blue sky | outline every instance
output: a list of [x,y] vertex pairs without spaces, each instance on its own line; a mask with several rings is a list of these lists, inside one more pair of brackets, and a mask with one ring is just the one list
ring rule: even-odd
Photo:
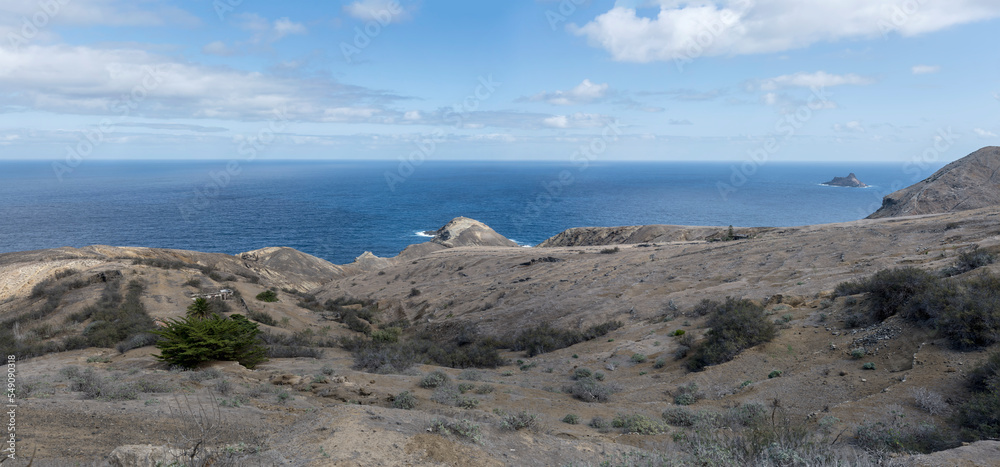
[[572,160],[575,156],[601,160],[927,161],[939,165],[984,146],[1000,144],[1000,27],[1000,2],[993,0],[716,0],[695,1],[503,0],[368,0],[337,2],[268,2],[254,0],[2,0],[0,8],[0,159],[239,159],[260,158]]

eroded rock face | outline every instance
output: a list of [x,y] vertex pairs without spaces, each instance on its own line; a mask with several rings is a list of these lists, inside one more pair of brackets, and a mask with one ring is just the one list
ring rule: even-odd
[[823,183],[823,185],[831,186],[844,187],[854,187],[861,188],[868,187],[868,185],[860,181],[853,172],[846,177],[835,177],[830,181]]
[[516,243],[504,237],[485,224],[481,222],[465,217],[457,217],[435,232],[435,236],[431,241],[448,247],[481,246],[518,247]]
[[945,213],[983,208],[1000,204],[1000,147],[995,146],[983,148],[965,157],[947,165],[926,179],[908,187],[885,196],[882,207],[868,217],[870,219],[927,214]]

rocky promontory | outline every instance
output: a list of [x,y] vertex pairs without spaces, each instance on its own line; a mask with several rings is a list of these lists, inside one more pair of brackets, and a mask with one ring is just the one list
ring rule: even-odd
[[830,186],[845,187],[852,187],[861,188],[868,187],[868,185],[860,181],[852,171],[848,176],[844,177],[835,177],[830,181],[823,183],[822,185]]
[[871,219],[914,215],[944,213],[976,209],[1000,204],[1000,147],[992,146],[983,148],[945,166],[926,179],[908,187],[885,196],[881,207],[867,218]]

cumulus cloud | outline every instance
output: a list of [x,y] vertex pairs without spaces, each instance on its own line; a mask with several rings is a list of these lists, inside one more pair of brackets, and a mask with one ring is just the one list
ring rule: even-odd
[[[947,2],[900,2],[896,0],[816,0],[806,3],[799,0],[705,0],[694,2],[674,0],[658,0],[651,3],[660,7],[655,17],[642,16],[633,8],[620,2],[610,10],[582,26],[571,25],[567,28],[575,34],[586,37],[591,45],[607,50],[616,61],[643,62],[694,59],[703,56],[738,55],[780,52],[807,47],[816,43],[884,37],[895,34],[907,37],[938,31],[952,26],[1000,17],[1000,4],[994,0],[954,0]],[[916,7],[900,7],[912,4]]]
[[526,99],[519,99],[522,101],[526,100],[531,101],[543,101],[551,104],[564,106],[590,103],[602,100],[609,95],[610,86],[606,83],[596,84],[592,82],[588,79],[584,79],[580,84],[567,91],[558,90],[553,92],[543,92]]
[[308,29],[303,24],[294,22],[286,17],[271,21],[256,14],[250,13],[245,13],[235,16],[238,22],[240,27],[245,30],[252,31],[254,34],[250,41],[252,43],[271,43],[276,42],[287,36],[295,34],[303,35],[308,33]]
[[411,14],[415,8],[414,6],[403,6],[399,0],[359,0],[344,6],[343,11],[350,16],[365,21],[378,21],[385,24],[405,21],[411,18]]
[[237,52],[235,49],[228,46],[222,41],[214,41],[202,47],[202,53],[209,55],[226,56],[231,56],[236,54]]
[[912,73],[916,75],[937,73],[942,68],[939,66],[922,65],[918,65],[911,68]]
[[994,132],[979,128],[975,128],[973,131],[980,137],[985,138],[996,138],[998,135]]

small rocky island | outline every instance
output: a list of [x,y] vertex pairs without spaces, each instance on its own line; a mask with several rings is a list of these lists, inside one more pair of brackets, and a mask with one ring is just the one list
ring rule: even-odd
[[869,186],[858,179],[854,173],[850,173],[847,177],[834,177],[833,180],[824,183],[821,185],[844,187],[853,187],[862,188]]

